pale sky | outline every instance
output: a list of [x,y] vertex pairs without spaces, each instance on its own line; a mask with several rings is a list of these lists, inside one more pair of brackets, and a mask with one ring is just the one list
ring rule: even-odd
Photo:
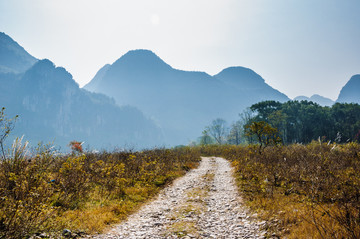
[[48,58],[58,66],[64,66],[81,86],[89,82],[100,68],[107,63],[112,63],[128,51],[135,49],[150,49],[171,66],[178,69],[204,71],[213,75],[230,66],[242,66],[250,68],[262,76],[268,84],[292,98],[301,95],[309,96],[318,94],[335,100],[344,84],[355,74],[360,74],[360,1],[356,0],[131,0],[127,1],[119,0],[0,0],[0,31],[5,32],[38,59]]

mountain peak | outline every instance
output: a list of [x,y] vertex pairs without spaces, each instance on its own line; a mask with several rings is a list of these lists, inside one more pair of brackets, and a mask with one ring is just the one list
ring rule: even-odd
[[350,79],[349,82],[356,82],[356,83],[360,82],[360,74],[355,74],[357,75],[353,75]]
[[310,99],[315,102],[319,104],[319,105],[326,106],[331,106],[335,103],[334,101],[330,99],[317,94],[315,94],[311,96]]
[[111,66],[110,64],[106,64],[97,72],[93,79],[84,86],[84,89],[91,91],[95,91],[98,86],[100,85],[103,78],[107,72],[110,68]]
[[137,50],[132,50],[128,52],[117,60],[112,66],[116,68],[122,65],[129,69],[136,68],[134,69],[141,67],[142,69],[155,70],[167,68],[167,69],[171,69],[171,66],[170,66],[166,63],[152,51],[144,49],[139,49]]
[[315,94],[310,97],[304,96],[298,96],[293,99],[295,101],[311,101],[318,104],[322,106],[331,106],[335,103],[334,101],[330,99],[317,94]]
[[230,66],[232,67],[228,67],[222,70],[219,74],[222,73],[235,73],[242,74],[246,73],[251,74],[255,74],[257,75],[254,71],[248,68],[240,66]]
[[359,96],[360,88],[360,74],[356,74],[358,75],[353,75],[350,79],[341,90],[339,96],[337,100],[337,102],[344,103],[360,103],[360,94]]
[[71,74],[67,72],[65,68],[61,67],[56,67],[53,62],[47,59],[42,59],[44,60],[40,60],[36,63],[25,73],[24,78],[24,82],[30,86],[33,87],[45,86],[48,87],[50,86],[59,90],[64,87],[68,87],[79,88],[78,84],[74,81]]
[[257,86],[261,85],[266,82],[265,81],[262,77],[252,70],[251,69],[239,66],[232,66],[234,67],[230,67],[226,68],[216,75],[214,76],[217,78],[225,82],[233,84],[245,84],[249,86]]
[[14,41],[10,38],[12,37],[10,37],[6,34],[4,32],[0,32],[0,37],[1,41]]
[[136,50],[131,50],[127,52],[124,56],[145,56],[159,58],[153,51],[146,49],[134,49]]
[[55,64],[51,61],[50,60],[45,58],[45,59],[40,60],[36,63],[34,64],[33,68],[48,69],[46,70],[51,69],[55,68]]
[[48,74],[57,70],[59,71],[66,72],[68,75],[64,77],[68,78],[68,77],[72,78],[71,74],[67,72],[64,68],[60,67],[56,67],[54,63],[48,59],[45,58],[45,59],[40,60],[33,65],[27,72],[27,73],[36,72],[39,74]]
[[37,59],[32,56],[27,52],[15,41],[11,37],[4,33],[0,31],[0,73],[7,73],[11,72],[14,73],[18,73],[23,72],[30,68],[37,60]]

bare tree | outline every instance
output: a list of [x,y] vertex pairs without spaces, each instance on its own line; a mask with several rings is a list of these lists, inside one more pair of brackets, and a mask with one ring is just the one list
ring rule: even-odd
[[0,112],[0,148],[2,156],[2,157],[5,161],[6,157],[4,147],[4,143],[6,139],[9,135],[10,133],[13,129],[15,125],[15,122],[18,117],[18,115],[17,115],[13,118],[8,119],[5,113],[5,108],[3,107]]
[[226,141],[225,140],[227,133],[226,121],[224,119],[218,118],[214,120],[213,120],[210,126],[209,125],[206,129],[209,133],[215,140],[218,144],[221,144]]
[[207,129],[206,129],[202,132],[202,136],[200,138],[200,144],[202,145],[206,145],[211,144],[215,141],[213,139],[209,134],[209,133]]
[[244,130],[244,126],[241,120],[239,120],[235,122],[231,125],[230,131],[228,137],[228,142],[231,144],[239,145],[243,140]]
[[[240,120],[244,126],[250,125],[253,121],[256,115],[250,108],[246,108],[243,112],[239,114]],[[246,138],[247,142],[251,144],[255,142],[254,137],[247,134],[244,134]]]
[[250,108],[246,108],[243,112],[239,114],[240,120],[243,124],[244,125],[251,124],[253,120],[256,115]]

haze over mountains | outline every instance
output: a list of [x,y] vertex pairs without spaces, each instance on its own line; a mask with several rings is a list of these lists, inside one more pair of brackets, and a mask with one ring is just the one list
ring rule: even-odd
[[358,74],[351,77],[351,78],[341,90],[339,96],[337,100],[337,102],[344,103],[353,102],[351,103],[356,103],[360,104],[360,74]]
[[0,73],[18,73],[23,72],[32,66],[37,60],[36,58],[32,56],[23,49],[19,44],[12,40],[9,36],[4,33],[0,32]]
[[99,92],[114,97],[118,105],[133,105],[155,120],[163,130],[166,140],[170,145],[185,144],[200,135],[205,126],[218,117],[224,118],[230,122],[237,119],[239,113],[252,104],[262,100],[275,100],[283,102],[289,100],[287,96],[272,88],[257,74],[249,69],[241,67],[231,67],[224,70],[215,76],[211,76],[203,72],[191,72],[174,69],[149,50],[134,50],[127,53],[112,64],[103,67],[89,84],[83,87],[90,91]]
[[310,97],[302,96],[295,97],[294,100],[299,101],[311,101],[318,104],[322,106],[330,106],[334,104],[335,102],[332,100],[328,98],[321,96],[317,94],[315,94]]
[[[191,72],[174,69],[149,50],[131,50],[112,64],[108,64],[101,68],[93,79],[82,90],[64,68],[55,66],[50,60],[39,60],[32,56],[6,34],[0,32],[0,107],[5,106],[7,116],[21,115],[16,125],[14,135],[19,136],[25,134],[25,138],[36,144],[39,140],[47,143],[53,141],[64,148],[72,140],[84,141],[93,148],[109,148],[117,146],[133,146],[137,148],[186,144],[200,136],[202,131],[213,119],[221,117],[230,123],[238,119],[238,114],[251,105],[263,100],[273,100],[284,102],[290,100],[287,96],[268,85],[262,77],[250,69],[242,67],[230,67],[213,76],[203,72]],[[360,102],[360,76],[356,75],[344,86],[339,96],[338,102]],[[311,100],[323,105],[333,104],[332,100],[315,95],[310,98],[298,98],[298,100]]]
[[[26,139],[35,144],[40,141],[47,143],[52,142],[64,148],[71,140],[85,141],[85,145],[89,145],[94,148],[109,148],[117,146],[140,147],[152,147],[164,143],[161,131],[152,121],[147,118],[136,108],[129,106],[120,107],[109,97],[101,94],[91,93],[80,88],[69,73],[63,68],[57,67],[47,59],[38,61],[25,71],[18,74],[12,73],[0,73],[0,98],[1,106],[6,108],[6,112],[8,116],[20,115],[13,134],[19,136],[24,134]],[[8,63],[9,72],[20,72],[16,69],[26,69],[29,64],[22,59],[29,58],[29,54],[15,42],[9,41],[1,41],[0,49],[9,48],[7,56],[11,59],[20,59],[13,69]]]

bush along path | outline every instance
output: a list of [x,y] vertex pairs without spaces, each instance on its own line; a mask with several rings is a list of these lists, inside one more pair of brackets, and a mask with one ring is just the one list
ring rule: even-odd
[[158,197],[153,201],[147,204],[121,224],[117,225],[110,229],[107,233],[89,237],[101,239],[130,238],[244,238],[263,238],[265,233],[260,230],[261,225],[265,222],[260,223],[256,221],[252,214],[248,212],[241,202],[229,162],[222,158],[207,158],[203,157],[199,167],[190,171],[183,177],[176,180],[173,184],[161,191]]

